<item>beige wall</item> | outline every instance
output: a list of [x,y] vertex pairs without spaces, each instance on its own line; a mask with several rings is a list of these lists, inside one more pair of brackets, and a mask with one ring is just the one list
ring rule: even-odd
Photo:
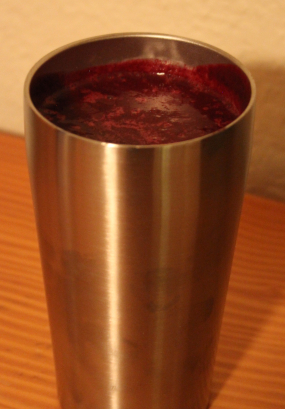
[[251,70],[256,80],[258,91],[256,126],[254,135],[253,154],[248,183],[249,191],[285,201],[285,0],[146,0],[142,1],[126,0],[23,0],[0,0],[0,7],[0,129],[23,134],[22,93],[23,82],[28,70],[40,57],[57,47],[79,39],[108,33],[138,31],[161,32],[194,38],[214,45],[225,50],[239,59]]

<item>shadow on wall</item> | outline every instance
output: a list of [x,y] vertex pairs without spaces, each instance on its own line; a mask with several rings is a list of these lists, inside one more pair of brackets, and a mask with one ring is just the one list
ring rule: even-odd
[[247,191],[260,196],[265,196],[276,200],[285,201],[285,67],[276,68],[272,68],[268,65],[248,66],[255,80],[257,88],[257,99],[255,127],[251,161],[247,185]]

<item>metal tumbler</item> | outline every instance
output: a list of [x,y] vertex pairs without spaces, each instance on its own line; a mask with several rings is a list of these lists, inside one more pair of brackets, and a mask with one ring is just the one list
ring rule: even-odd
[[[53,346],[59,399],[63,409],[205,409],[209,402],[212,375],[242,203],[249,156],[255,94],[255,88],[249,72],[232,57],[214,47],[183,38],[165,35],[136,33],[96,37],[63,47],[45,57],[30,71],[25,84],[25,126],[28,161]],[[81,137],[61,129],[43,117],[37,109],[37,91],[45,74],[72,71],[133,58],[156,58],[194,66],[208,64],[232,64],[238,68],[243,78],[242,83],[236,85],[246,100],[246,106],[242,114],[227,127],[203,137],[178,143],[139,146],[99,142]]]

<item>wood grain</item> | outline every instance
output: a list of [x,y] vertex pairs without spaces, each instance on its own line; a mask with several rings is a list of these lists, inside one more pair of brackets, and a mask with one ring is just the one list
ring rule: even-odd
[[[281,409],[285,407],[285,204],[251,196],[246,196],[242,215],[222,329],[213,383],[211,409]],[[24,142],[23,138],[0,134],[0,409],[59,409],[56,393],[55,378],[48,321],[45,300],[26,162]]]

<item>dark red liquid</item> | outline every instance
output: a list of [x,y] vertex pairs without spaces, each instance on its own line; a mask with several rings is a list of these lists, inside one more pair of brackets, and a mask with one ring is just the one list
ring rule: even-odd
[[[132,60],[124,62],[101,66],[66,74],[54,74],[48,79],[38,108],[45,117],[59,127],[78,135],[100,141],[124,144],[136,144],[140,145],[172,143],[195,138],[217,131],[232,122],[242,111],[245,105],[243,94],[238,92],[237,76],[236,67],[232,65],[210,65],[197,67],[192,69],[158,60]],[[54,92],[46,94],[52,80]]]

